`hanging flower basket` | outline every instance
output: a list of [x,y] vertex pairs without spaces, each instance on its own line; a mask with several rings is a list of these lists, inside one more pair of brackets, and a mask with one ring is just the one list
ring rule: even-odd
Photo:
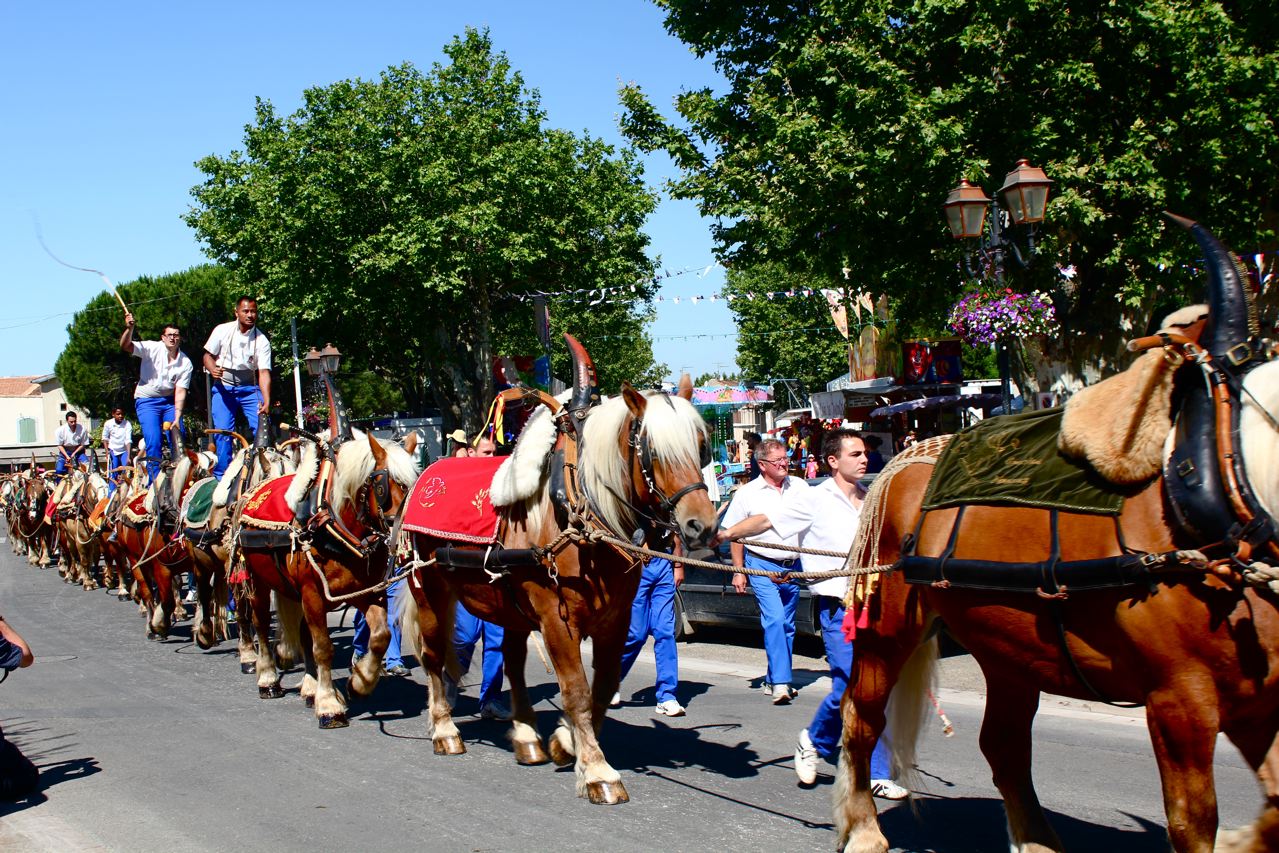
[[1052,303],[1047,294],[1037,291],[1026,294],[1006,289],[1000,291],[976,292],[968,294],[952,307],[948,322],[951,328],[970,345],[990,345],[1000,340],[1019,339],[1056,334],[1058,328]]

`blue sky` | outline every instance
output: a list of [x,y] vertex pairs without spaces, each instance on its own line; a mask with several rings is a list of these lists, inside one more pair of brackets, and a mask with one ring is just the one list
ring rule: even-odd
[[[488,27],[495,45],[541,94],[550,125],[617,141],[618,82],[638,81],[664,112],[680,89],[717,84],[715,71],[662,29],[660,10],[647,0],[440,3],[420,2],[88,3],[76,1],[52,4],[9,2],[0,8],[0,241],[0,376],[48,373],[65,343],[70,314],[103,288],[100,278],[58,266],[40,247],[33,222],[37,218],[49,249],[71,264],[103,270],[114,282],[177,271],[207,260],[180,216],[191,204],[189,189],[201,180],[193,162],[204,155],[238,149],[257,95],[271,100],[282,113],[294,111],[305,88],[351,77],[374,77],[385,67],[408,60],[424,68],[442,58],[441,47],[466,26]],[[670,298],[716,293],[723,284],[723,269],[712,267],[710,231],[691,203],[663,200],[646,228],[666,270],[698,270],[666,279],[653,333],[657,361],[697,373],[735,370],[735,341],[730,313],[722,302],[673,305]],[[654,188],[673,172],[668,160],[649,157],[646,179]]]

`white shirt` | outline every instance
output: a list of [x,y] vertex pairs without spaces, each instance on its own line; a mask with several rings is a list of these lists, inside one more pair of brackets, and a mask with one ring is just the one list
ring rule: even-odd
[[[761,514],[772,516],[791,502],[803,500],[803,493],[809,491],[807,483],[800,478],[788,476],[780,489],[773,486],[762,475],[738,488],[721,523],[722,527],[727,528],[748,517]],[[788,536],[783,536],[774,528],[750,539],[791,546],[798,546],[798,530]],[[747,550],[759,556],[775,560],[791,560],[799,557],[796,552],[747,546]]]
[[103,442],[111,453],[119,455],[126,452],[132,441],[132,423],[126,419],[118,423],[112,418],[106,422],[103,428],[102,435]]
[[65,424],[57,428],[55,432],[55,443],[67,449],[72,449],[88,443],[88,429],[82,424],[77,423],[74,429]]
[[222,383],[228,385],[257,385],[256,371],[271,369],[272,349],[267,338],[255,325],[247,334],[240,331],[238,321],[234,320],[215,327],[204,347],[206,351],[215,357],[216,364],[226,371]]
[[[791,501],[775,510],[765,513],[778,535],[798,535],[802,547],[825,550],[845,552],[851,549],[860,522],[861,510],[841,490],[832,477],[802,494],[802,500]],[[847,558],[804,554],[803,559],[804,571],[822,572],[843,570]],[[836,577],[810,583],[812,594],[843,598],[847,591],[849,578]]]
[[158,341],[133,341],[133,355],[141,359],[141,367],[139,381],[135,391],[134,398],[165,398],[173,396],[176,387],[189,388],[193,372],[193,363],[187,355],[179,349],[176,357],[171,359],[164,344]]

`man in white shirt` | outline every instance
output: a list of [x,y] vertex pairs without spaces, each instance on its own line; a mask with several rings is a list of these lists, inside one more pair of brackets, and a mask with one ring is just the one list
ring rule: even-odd
[[[793,643],[799,588],[795,583],[776,580],[768,576],[747,575],[741,572],[733,574],[732,583],[737,593],[744,593],[749,583],[759,606],[768,666],[764,682],[765,692],[776,706],[788,704],[796,693],[791,688]],[[756,448],[755,455],[761,471],[760,476],[741,486],[737,491],[722,521],[722,526],[728,528],[751,516],[774,513],[793,502],[802,500],[809,488],[804,480],[788,475],[788,456],[784,444],[776,439],[764,439]],[[751,545],[744,546],[735,541],[731,545],[733,565],[779,573],[800,570],[796,552]],[[760,541],[790,546],[798,546],[798,533],[783,536],[773,529],[764,529],[756,539]]]
[[[213,379],[211,420],[216,429],[234,430],[237,415],[242,416],[256,436],[260,416],[266,415],[269,409],[271,389],[271,347],[267,337],[256,327],[257,303],[253,297],[241,296],[236,305],[236,319],[215,327],[204,347],[203,366]],[[229,465],[234,452],[232,438],[220,434],[216,439],[218,459],[212,474],[220,478]]]
[[133,341],[136,320],[131,313],[126,313],[124,330],[119,343],[121,350],[141,359],[140,377],[134,394],[135,409],[146,445],[151,455],[147,459],[148,485],[158,476],[165,433],[162,425],[166,422],[181,424],[181,418],[193,372],[193,362],[180,349],[181,333],[178,325],[168,324],[163,327],[160,341]]
[[78,423],[78,415],[73,411],[68,411],[65,416],[65,424],[58,427],[55,432],[55,442],[57,446],[57,454],[55,470],[57,481],[65,475],[67,464],[88,463],[86,449],[89,442],[89,434],[86,427]]
[[115,407],[112,411],[112,419],[107,421],[102,430],[102,441],[108,452],[108,482],[109,494],[114,494],[121,477],[120,469],[129,465],[129,452],[132,442],[132,424],[124,418],[124,413],[122,407]]
[[[847,428],[826,432],[821,451],[833,475],[827,480],[802,494],[800,499],[736,522],[731,528],[720,532],[720,540],[755,537],[769,530],[780,536],[800,536],[801,547],[842,552],[850,550],[859,525],[865,493],[860,481],[865,476],[867,464],[866,446],[860,434]],[[809,589],[816,598],[833,689],[823,700],[809,726],[800,731],[795,756],[795,770],[801,782],[809,786],[815,782],[818,754],[830,759],[838,754],[842,737],[841,702],[851,674],[854,650],[841,629],[844,617],[843,601],[848,587],[848,577],[837,577],[813,582]],[[892,780],[888,754],[882,736],[871,757],[872,793],[884,799],[903,799],[909,793]],[[804,570],[815,572],[843,570],[846,558],[805,555]]]

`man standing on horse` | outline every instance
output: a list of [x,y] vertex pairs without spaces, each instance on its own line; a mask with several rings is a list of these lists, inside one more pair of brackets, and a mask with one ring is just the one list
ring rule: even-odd
[[179,348],[181,334],[178,326],[169,323],[163,327],[160,341],[133,341],[135,319],[133,313],[125,313],[125,330],[120,337],[120,349],[139,358],[142,362],[138,384],[134,393],[135,409],[148,452],[153,455],[147,457],[148,486],[159,473],[165,421],[181,425],[181,417],[193,372],[193,363]]
[[[212,391],[211,418],[214,428],[234,431],[237,414],[244,418],[255,435],[261,418],[269,411],[271,388],[271,346],[266,336],[257,327],[257,302],[252,296],[241,296],[236,304],[236,319],[215,327],[204,347],[203,366],[213,379]],[[216,442],[218,460],[213,471],[214,476],[220,478],[230,463],[234,451],[231,436],[217,435]]]
[[102,431],[102,441],[108,452],[108,494],[114,494],[123,473],[118,469],[126,468],[129,463],[129,452],[132,442],[132,424],[124,418],[123,408],[117,406],[112,411],[112,419],[106,422]]
[[[821,450],[832,476],[814,488],[804,490],[798,499],[743,520],[720,533],[720,539],[736,540],[772,531],[777,535],[801,538],[802,547],[843,553],[850,550],[859,525],[866,489],[860,484],[867,467],[867,452],[863,437],[849,428],[827,432]],[[818,754],[829,760],[838,753],[842,731],[841,702],[849,680],[853,661],[853,648],[842,629],[845,611],[843,603],[848,587],[848,577],[842,576],[813,582],[809,589],[817,601],[823,638],[833,689],[823,700],[808,727],[800,730],[795,756],[795,770],[801,784],[815,784]],[[871,758],[872,793],[884,799],[904,799],[909,792],[892,780],[886,743],[881,737]],[[803,565],[807,571],[843,571],[845,558],[806,554]]]
[[[745,593],[748,583],[759,605],[768,665],[764,683],[765,692],[775,705],[789,704],[796,693],[791,687],[793,643],[799,588],[795,583],[781,579],[780,574],[800,568],[796,552],[752,545],[744,546],[734,541],[731,547],[733,565],[738,568],[747,567],[777,574],[769,576],[733,573],[732,586],[739,593]],[[795,502],[802,501],[809,488],[804,480],[788,475],[789,459],[785,445],[776,439],[767,439],[760,442],[754,454],[762,473],[738,489],[723,519],[722,526],[729,527],[751,516],[775,513]],[[797,532],[784,537],[771,527],[760,532],[759,540],[793,548],[799,544]]]
[[65,475],[67,464],[87,464],[88,460],[85,450],[89,442],[89,434],[86,427],[78,423],[78,415],[73,411],[68,411],[65,416],[65,424],[55,430],[55,440],[58,450],[56,465],[56,479],[60,480]]

